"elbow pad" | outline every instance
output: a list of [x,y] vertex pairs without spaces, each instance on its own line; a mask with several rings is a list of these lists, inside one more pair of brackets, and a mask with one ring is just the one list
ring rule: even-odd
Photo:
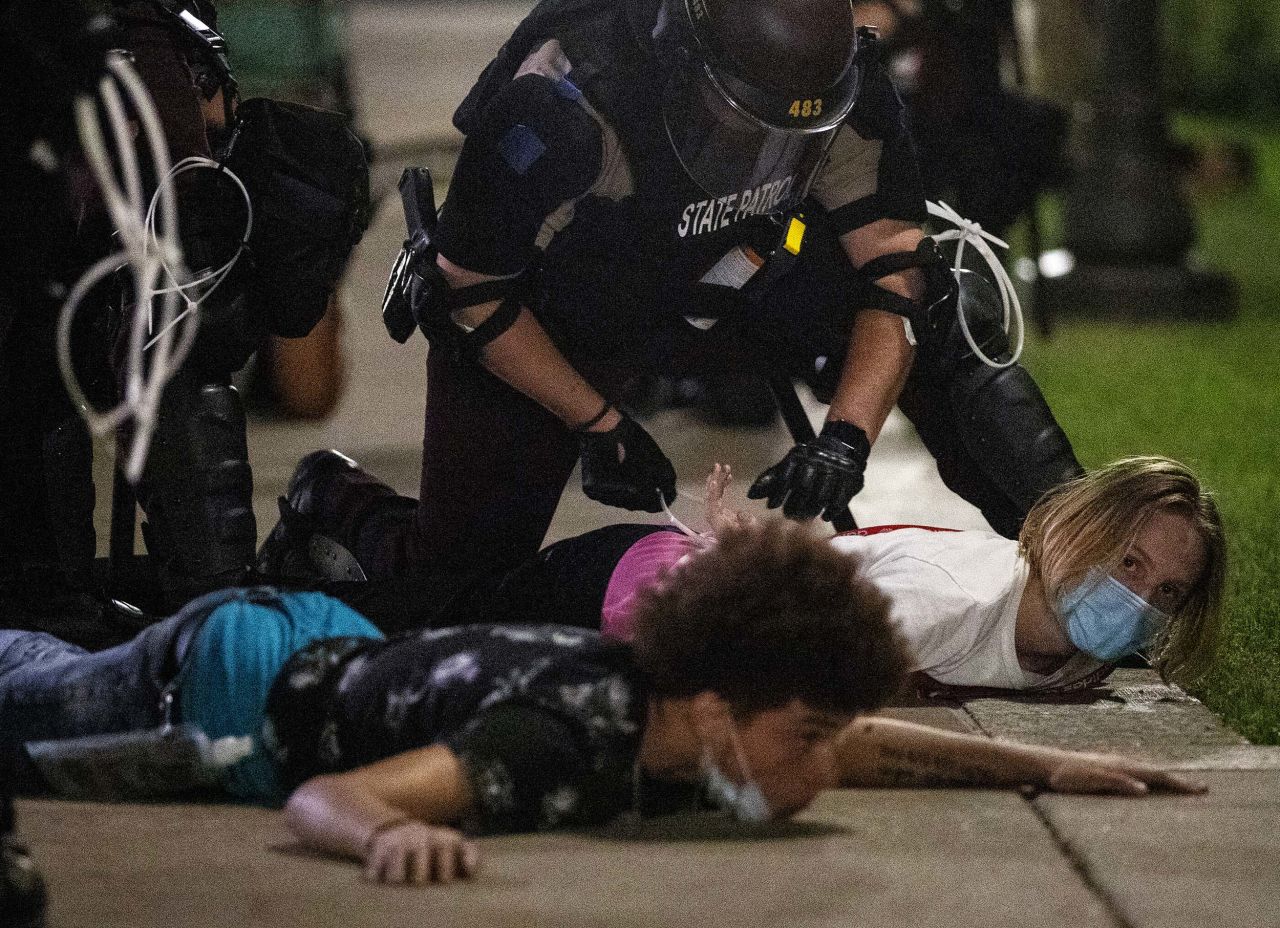
[[[417,328],[434,347],[442,347],[457,356],[475,360],[485,345],[501,335],[514,324],[521,308],[520,296],[524,275],[491,281],[455,289],[450,286],[436,263],[438,251],[433,239],[436,226],[436,209],[430,172],[423,168],[405,169],[399,185],[405,216],[408,236],[392,267],[383,301],[383,322],[392,338],[404,344]],[[460,309],[486,303],[500,299],[500,306],[475,329],[453,322],[452,313]]]
[[867,304],[872,308],[903,316],[907,339],[914,346],[927,347],[937,341],[938,320],[946,318],[948,308],[954,309],[956,294],[956,279],[932,238],[925,236],[914,251],[893,252],[879,256],[869,261],[859,269],[859,274],[873,283],[893,274],[912,268],[920,268],[925,278],[926,285],[922,300],[911,300],[876,284],[868,288]]

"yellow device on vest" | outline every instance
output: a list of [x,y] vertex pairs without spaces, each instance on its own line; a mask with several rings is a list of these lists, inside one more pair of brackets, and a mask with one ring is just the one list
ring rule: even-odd
[[791,217],[784,240],[783,248],[794,255],[799,255],[806,228],[801,216]]

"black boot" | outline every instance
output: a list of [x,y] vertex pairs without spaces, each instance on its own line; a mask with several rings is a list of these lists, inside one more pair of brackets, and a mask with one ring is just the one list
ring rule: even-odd
[[256,527],[252,505],[252,477],[248,460],[245,417],[236,389],[225,383],[202,383],[185,368],[168,384],[143,476],[135,492],[146,517],[142,531],[158,574],[167,605],[174,610],[203,592],[245,583],[254,555]]
[[259,550],[257,557],[257,572],[262,578],[301,581],[334,580],[363,581],[368,577],[351,552],[326,532],[319,519],[319,498],[325,479],[336,477],[375,480],[362,470],[355,461],[335,450],[329,449],[312,452],[302,458],[296,467],[283,497],[279,499],[280,519]]

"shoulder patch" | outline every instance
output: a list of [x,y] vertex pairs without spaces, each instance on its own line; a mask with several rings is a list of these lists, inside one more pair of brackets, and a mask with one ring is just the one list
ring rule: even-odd
[[547,146],[533,129],[523,124],[516,124],[506,132],[499,144],[499,151],[504,161],[518,174],[524,176],[546,151]]
[[577,102],[583,99],[583,95],[580,89],[566,77],[562,77],[553,81],[553,87],[557,96],[570,101]]

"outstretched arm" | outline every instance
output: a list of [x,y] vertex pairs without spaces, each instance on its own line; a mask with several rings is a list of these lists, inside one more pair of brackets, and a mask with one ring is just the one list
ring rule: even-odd
[[1154,789],[1185,793],[1203,792],[1207,787],[1200,782],[1168,772],[1152,765],[1112,755],[1093,754],[995,740],[982,736],[960,734],[879,716],[868,716],[854,721],[839,737],[836,749],[842,787],[924,786],[1035,787],[1063,793],[1098,793],[1137,796]]
[[377,882],[406,883],[445,882],[474,875],[480,863],[477,846],[447,824],[458,822],[474,803],[458,757],[446,747],[432,746],[401,754],[345,773],[313,777],[301,785],[289,799],[285,811],[287,825],[307,846],[364,862],[366,878]]

